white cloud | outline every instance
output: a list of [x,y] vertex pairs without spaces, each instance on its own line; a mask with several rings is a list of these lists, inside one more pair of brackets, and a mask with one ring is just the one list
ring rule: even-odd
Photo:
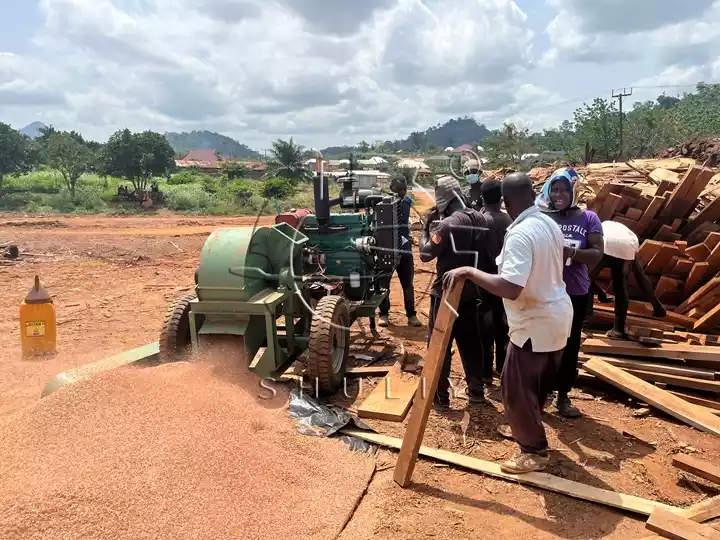
[[[532,33],[525,14],[510,0],[221,0],[39,0],[45,27],[38,30],[34,40],[36,51],[29,73],[6,74],[0,59],[0,85],[0,92],[14,92],[13,104],[0,99],[0,113],[4,117],[39,116],[48,123],[80,130],[95,138],[106,138],[114,129],[215,129],[236,134],[243,142],[265,144],[276,136],[292,135],[321,144],[406,136],[408,132],[469,111],[493,110],[512,99],[518,76],[532,66]],[[45,81],[46,87],[30,88],[28,81]],[[50,106],[51,98],[66,106]],[[49,106],[37,107],[44,98]]]

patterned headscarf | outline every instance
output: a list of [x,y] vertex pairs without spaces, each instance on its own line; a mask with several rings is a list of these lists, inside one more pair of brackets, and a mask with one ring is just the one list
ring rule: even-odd
[[542,210],[546,212],[558,212],[559,210],[555,209],[550,198],[550,192],[553,183],[559,180],[566,181],[569,185],[571,193],[571,203],[569,209],[576,208],[578,203],[577,199],[578,195],[577,185],[580,179],[576,171],[571,168],[562,168],[555,171],[550,178],[544,185],[542,190],[536,199],[536,205]]

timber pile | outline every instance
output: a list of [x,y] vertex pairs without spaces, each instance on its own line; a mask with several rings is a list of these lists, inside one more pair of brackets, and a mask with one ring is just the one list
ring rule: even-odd
[[[668,154],[669,159],[637,160],[624,163],[591,164],[584,169],[586,191],[581,193],[581,200],[604,221],[613,220],[624,224],[638,236],[641,244],[638,257],[658,297],[668,310],[666,317],[654,318],[651,304],[632,300],[628,309],[627,329],[630,340],[614,340],[599,334],[593,335],[582,344],[584,370],[644,402],[699,429],[720,435],[720,247],[720,197],[716,197],[720,180],[719,172],[689,158]],[[591,322],[610,325],[614,322],[614,305],[607,303],[595,305]],[[631,274],[628,282],[631,298],[641,297],[638,286]],[[600,284],[611,283],[611,273],[607,270],[600,275]]]
[[[699,165],[692,159],[676,158],[661,160],[639,160],[623,163],[589,165],[586,170],[586,185],[595,195],[587,200],[587,207],[597,213],[602,221],[613,220],[625,225],[638,235],[642,243],[638,255],[659,299],[670,308],[672,323],[695,333],[720,333],[720,309],[716,309],[720,296],[720,289],[716,290],[720,277],[720,196],[713,199],[715,186],[720,183],[720,175],[714,170]],[[637,287],[632,277],[629,282],[631,297],[638,297]],[[611,281],[609,270],[601,274],[601,280]],[[609,313],[598,316],[607,320]],[[688,319],[679,322],[678,315]],[[648,315],[633,312],[629,315]]]

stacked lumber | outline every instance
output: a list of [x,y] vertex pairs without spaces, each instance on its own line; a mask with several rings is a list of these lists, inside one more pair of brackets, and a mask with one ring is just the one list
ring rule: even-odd
[[[657,337],[657,332],[654,339],[660,342],[648,345],[641,342],[612,339],[595,334],[582,342],[580,362],[584,370],[616,386],[625,392],[698,428],[720,435],[720,349],[715,345],[691,345]],[[717,424],[706,419],[717,417]]]
[[[613,220],[626,225],[642,240],[638,257],[655,290],[656,295],[670,310],[671,322],[683,329],[702,334],[720,333],[720,290],[717,286],[720,281],[720,197],[716,197],[720,180],[720,174],[715,170],[699,165],[693,159],[680,158],[663,160],[640,160],[623,163],[589,165],[585,171],[587,185],[595,195],[587,200],[587,207],[597,213],[602,221]],[[641,295],[632,276],[629,281],[630,296],[636,298]],[[610,282],[610,273],[608,269],[600,274],[600,282]],[[607,313],[595,316],[596,322],[608,322],[609,317]],[[644,324],[635,320],[628,323],[638,326]],[[631,316],[639,315],[630,311]]]

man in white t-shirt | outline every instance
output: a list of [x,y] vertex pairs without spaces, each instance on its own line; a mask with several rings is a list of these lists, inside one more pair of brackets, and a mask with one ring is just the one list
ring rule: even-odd
[[507,230],[502,251],[498,259],[498,275],[491,275],[472,268],[461,268],[446,274],[445,287],[450,286],[455,279],[468,279],[492,294],[503,298],[509,328],[510,342],[502,375],[502,391],[505,414],[513,437],[520,446],[521,454],[501,465],[503,471],[515,474],[544,470],[549,460],[547,440],[541,418],[541,414],[546,396],[551,392],[565,345],[570,334],[573,309],[563,278],[563,234],[553,220],[542,214],[534,204],[535,195],[531,180],[526,173],[512,173],[502,181],[502,191],[507,211],[514,221]]

